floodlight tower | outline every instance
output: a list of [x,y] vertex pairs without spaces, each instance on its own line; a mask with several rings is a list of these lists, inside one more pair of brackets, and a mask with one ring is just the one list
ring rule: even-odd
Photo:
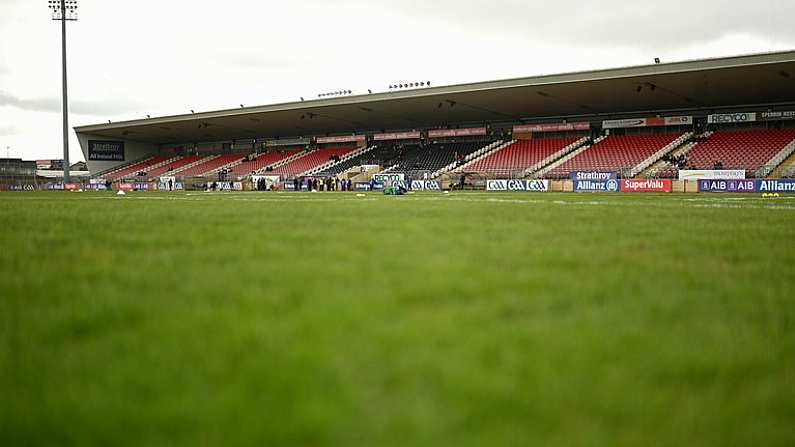
[[61,21],[62,41],[62,94],[63,124],[63,142],[64,164],[64,183],[70,183],[69,141],[68,118],[67,70],[66,39],[66,21],[77,21],[77,10],[78,6],[76,0],[48,0],[49,8],[52,12],[52,20]]

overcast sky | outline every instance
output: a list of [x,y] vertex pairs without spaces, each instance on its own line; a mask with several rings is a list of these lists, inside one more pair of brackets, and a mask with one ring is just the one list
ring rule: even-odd
[[[390,82],[430,81],[438,85],[650,63],[655,56],[667,61],[795,49],[795,0],[666,0],[574,0],[551,2],[524,0],[345,0],[228,0],[212,2],[199,0],[79,0],[79,21],[68,24],[71,126],[172,114],[290,101],[328,91],[347,89],[359,92],[388,90]],[[60,99],[60,23],[51,21],[46,0],[0,0],[0,157],[5,157],[8,146],[12,157],[31,159],[62,158]],[[84,159],[72,131],[70,155],[73,161]]]

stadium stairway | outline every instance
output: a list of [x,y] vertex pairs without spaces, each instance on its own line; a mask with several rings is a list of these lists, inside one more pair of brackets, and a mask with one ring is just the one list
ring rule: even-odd
[[206,176],[218,171],[223,167],[240,160],[241,160],[246,156],[243,154],[229,154],[225,155],[217,155],[206,158],[199,163],[192,166],[179,172],[179,176]]
[[[371,151],[378,146],[367,146],[356,149],[341,156],[338,161],[331,160],[321,165],[300,174],[300,176],[319,174],[350,161],[354,161],[362,155]],[[328,172],[328,174],[336,175],[338,172]]]
[[636,135],[619,135],[609,136],[595,143],[586,151],[579,152],[576,156],[570,158],[564,163],[559,164],[553,169],[544,169],[545,178],[567,178],[572,171],[593,171],[618,172],[624,178],[628,178],[635,168],[645,161],[682,138],[684,134],[683,132],[667,132],[663,133]]
[[693,132],[687,132],[652,155],[638,165],[632,168],[629,174],[629,177],[635,177],[642,172],[662,159],[663,156],[676,150],[689,142],[693,136]]
[[[254,172],[256,174],[267,174],[269,169],[275,169],[281,167],[294,161],[306,155],[306,150],[301,150],[294,153],[281,158],[276,159],[273,163],[263,166]],[[283,154],[282,155],[286,154],[286,152]]]
[[139,164],[144,165],[149,162],[156,157],[149,155],[123,164],[112,168],[97,172],[92,176],[95,178],[103,178],[106,176],[111,177],[114,173],[139,165]]
[[524,171],[525,176],[532,175],[546,166],[576,150],[587,143],[589,139],[588,137],[583,137],[576,140],[553,154],[548,156],[532,166],[531,166]]
[[770,173],[769,178],[792,178],[795,174],[795,151],[789,155],[789,157],[781,163]]
[[318,149],[303,153],[302,155],[288,162],[281,164],[272,171],[274,175],[293,176],[297,176],[310,171],[323,164],[327,163],[332,156],[337,156],[342,157],[354,149],[350,147],[339,147],[337,148],[332,148]]
[[[481,155],[485,154],[489,154],[510,143],[504,143],[503,140],[498,140],[464,157],[464,164],[467,164],[469,160],[476,158]],[[446,166],[432,173],[430,178],[437,178],[445,174],[454,170],[458,172],[458,161],[454,161]]]
[[536,178],[541,178],[572,159],[589,149],[594,145],[599,143],[607,138],[606,136],[602,136],[595,139],[592,145],[586,144],[573,150],[573,151],[535,172]]
[[176,175],[181,171],[200,163],[206,158],[210,158],[214,156],[207,157],[201,156],[183,156],[169,163],[164,164],[148,171],[147,176],[150,180],[164,175],[172,176]]
[[764,178],[770,176],[772,178],[776,178],[771,175],[782,163],[790,158],[795,152],[795,140],[793,140],[760,168],[756,173],[756,178]]
[[465,163],[458,167],[452,170],[452,172],[457,173],[465,172],[466,169],[473,164],[490,156],[513,144],[517,140],[502,141],[504,140],[499,140],[490,145],[465,157]]
[[[675,176],[677,170],[668,161],[660,159],[645,169],[634,178],[642,179],[667,178]],[[697,143],[689,141],[670,152],[670,155],[678,157],[689,152]]]
[[126,176],[134,174],[143,171],[148,173],[150,171],[173,162],[179,159],[179,156],[157,156],[146,162],[134,165],[117,172],[110,176],[109,179],[114,181],[117,180],[122,179]]

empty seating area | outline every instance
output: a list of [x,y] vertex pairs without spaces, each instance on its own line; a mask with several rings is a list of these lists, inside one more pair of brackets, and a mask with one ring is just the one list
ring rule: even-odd
[[433,143],[422,146],[418,144],[408,145],[398,148],[397,156],[393,161],[397,166],[391,171],[395,172],[401,172],[414,173],[427,171],[434,172],[444,167],[449,165],[458,159],[462,159],[466,156],[489,144],[490,141],[477,142],[453,143],[448,142],[442,143]]
[[637,166],[657,152],[684,134],[681,133],[662,133],[657,134],[610,136],[604,139],[548,172],[545,177],[555,179],[568,177],[573,171],[596,171],[617,172]]
[[183,171],[179,172],[179,176],[200,176],[204,174],[209,173],[231,163],[245,158],[245,154],[228,154],[215,157],[197,165],[191,167]]
[[185,156],[157,168],[151,170],[147,173],[147,177],[152,178],[158,177],[162,175],[167,175],[176,174],[181,169],[204,158],[203,156]]
[[[795,129],[753,129],[755,130],[716,131],[701,141],[687,153],[688,166],[692,166],[698,169],[712,169],[717,161],[721,162],[723,169],[738,169],[745,170],[748,178],[754,177],[757,170],[762,167],[783,149],[795,140]],[[678,171],[669,165],[670,170],[674,175],[678,175]]]
[[518,140],[506,147],[490,154],[466,167],[465,170],[469,172],[475,172],[488,173],[494,175],[506,175],[518,171],[523,171],[536,165],[544,160],[576,142],[580,138],[574,137],[558,137],[527,140]]
[[147,172],[151,167],[164,162],[173,157],[169,156],[156,156],[149,159],[123,168],[105,175],[104,177],[110,180],[115,180],[122,179],[126,177],[135,177],[138,172]]
[[339,148],[332,148],[318,149],[307,153],[303,156],[273,170],[272,173],[275,175],[288,175],[286,176],[298,175],[321,165],[327,162],[335,156],[340,157],[356,149],[352,147],[341,147]]
[[244,162],[232,168],[232,174],[238,176],[244,176],[268,167],[285,159],[295,155],[296,151],[269,151],[259,154],[254,160],[244,161]]

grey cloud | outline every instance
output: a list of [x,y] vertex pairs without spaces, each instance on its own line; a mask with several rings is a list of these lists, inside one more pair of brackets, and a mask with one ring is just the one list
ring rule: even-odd
[[53,98],[44,98],[22,99],[0,90],[0,106],[8,106],[17,108],[22,110],[40,112],[56,112],[60,110],[60,101]]
[[[132,112],[140,108],[139,104],[127,99],[120,99],[105,101],[95,101],[78,99],[74,99],[70,101],[70,111],[75,114],[81,115],[98,116],[104,116],[122,114]],[[20,98],[6,92],[0,90],[0,106],[5,106],[14,107],[25,111],[57,113],[61,111],[61,100],[58,98]]]
[[18,128],[12,125],[0,125],[0,136],[8,136],[15,135],[19,132]]
[[[728,34],[744,33],[782,40],[795,40],[795,28],[791,24],[791,18],[795,16],[795,3],[791,0],[759,0],[752,2],[728,2],[724,0],[702,0],[634,1],[622,0],[541,2],[522,0],[487,1],[481,0],[406,0],[397,2],[376,0],[349,0],[349,7],[353,9],[376,5],[387,11],[411,17],[428,25],[441,21],[462,29],[467,33],[500,33],[517,36],[550,44],[575,44],[582,47],[608,44],[642,48],[671,49],[721,37]],[[319,6],[323,3],[318,0],[304,0]]]

